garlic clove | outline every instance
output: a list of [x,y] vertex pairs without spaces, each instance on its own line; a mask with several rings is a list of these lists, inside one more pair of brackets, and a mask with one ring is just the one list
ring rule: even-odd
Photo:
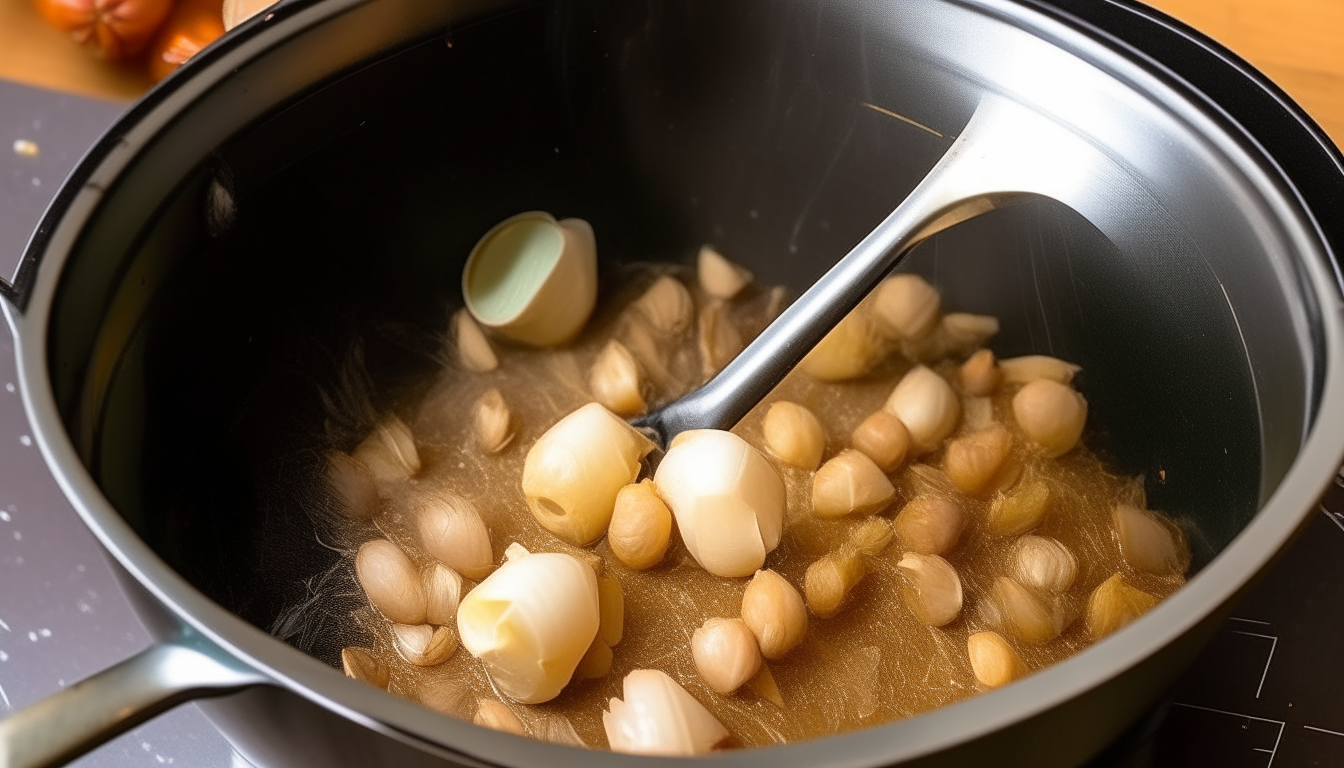
[[477,711],[473,718],[473,724],[520,736],[527,736],[527,731],[523,723],[504,703],[490,699],[481,699],[478,704]]
[[422,572],[422,580],[427,599],[427,606],[425,622],[432,625],[446,625],[454,623],[462,592],[463,578],[456,571],[440,563],[435,563]]
[[528,452],[523,468],[522,489],[533,514],[542,527],[574,546],[585,546],[599,539],[606,532],[619,490],[636,480],[642,459],[656,446],[627,423],[597,403],[590,403],[565,416],[538,439]]
[[785,463],[807,471],[815,471],[820,464],[825,446],[825,432],[818,418],[807,407],[788,401],[777,401],[769,407],[763,421],[763,432],[766,445],[770,452]]
[[598,576],[600,622],[599,635],[609,647],[620,643],[623,636],[624,602],[623,592],[619,581],[614,574],[608,572]]
[[478,580],[486,576],[494,567],[494,558],[488,530],[476,509],[466,499],[444,492],[430,491],[419,497],[416,514],[417,526],[421,546],[427,554],[468,578]]
[[757,674],[747,681],[746,686],[757,696],[781,708],[786,706],[780,690],[767,664],[763,660]]
[[1047,456],[1057,457],[1071,450],[1077,443],[1082,434],[1087,414],[1087,403],[1083,396],[1067,385],[1048,379],[1038,379],[1025,385],[1013,398],[1012,407],[1017,423],[1029,440],[1044,450]]
[[769,289],[765,306],[762,315],[765,322],[769,323],[776,319],[788,305],[787,299],[789,291],[784,285],[777,285]]
[[990,688],[1000,687],[1023,677],[1027,674],[1027,669],[1019,654],[1003,637],[993,632],[977,632],[968,638],[968,654],[973,672],[980,683]]
[[895,496],[895,488],[882,470],[865,454],[849,448],[825,463],[813,477],[812,495],[813,511],[821,517],[836,517],[852,513],[863,514],[873,514],[885,508]]
[[857,378],[867,373],[885,354],[887,349],[868,316],[865,305],[860,305],[839,322],[804,358],[798,365],[804,372],[816,379],[824,381],[841,381]]
[[921,494],[906,504],[894,519],[893,530],[907,550],[926,555],[942,555],[953,549],[966,525],[966,514],[957,502],[941,496],[929,494]]
[[1065,618],[1062,606],[1055,599],[1043,600],[1012,578],[998,576],[993,583],[990,598],[985,604],[987,618],[1010,636],[1019,641],[1036,644],[1047,642],[1058,636],[1064,628]]
[[1098,586],[1089,598],[1085,620],[1086,627],[1090,636],[1096,641],[1125,626],[1152,608],[1159,602],[1159,598],[1126,584],[1118,572]]
[[956,488],[965,494],[976,495],[994,491],[997,480],[1011,459],[1012,437],[1006,429],[997,425],[951,441],[946,450],[944,461],[944,470]]
[[906,604],[921,623],[934,627],[940,627],[952,622],[960,614],[964,600],[961,580],[953,567],[941,557],[910,552],[904,554],[898,565],[905,578],[902,595]]
[[638,363],[628,349],[618,341],[610,340],[594,363],[589,376],[589,386],[596,400],[615,414],[622,416],[631,416],[643,413],[647,407],[641,392],[643,377]]
[[921,277],[913,274],[898,274],[885,279],[873,293],[871,300],[872,313],[878,328],[885,336],[894,340],[919,340],[931,334],[939,324],[940,296],[937,290]]
[[526,212],[501,221],[481,238],[470,253],[463,271],[462,287],[465,303],[472,316],[482,325],[507,338],[537,347],[547,347],[566,343],[579,334],[594,308],[597,292],[597,266],[595,238],[590,224],[580,219],[557,220],[546,212]]
[[672,376],[668,366],[667,354],[646,323],[635,319],[625,323],[620,336],[623,343],[635,358],[651,383],[657,388],[666,387]]
[[703,373],[706,378],[712,377],[743,350],[744,344],[739,331],[727,316],[722,306],[718,304],[709,304],[702,309],[699,318],[699,347],[701,356]]
[[453,332],[457,348],[458,359],[466,369],[476,372],[489,372],[497,369],[499,364],[497,356],[485,335],[466,309],[460,309],[452,315]]
[[918,455],[935,449],[955,430],[960,414],[960,400],[947,382],[930,368],[920,365],[909,371],[896,386],[883,407],[900,419],[907,429],[911,439],[911,454]]
[[932,333],[918,340],[906,339],[901,342],[900,349],[903,356],[913,361],[930,363],[944,359],[965,357],[984,344],[998,332],[999,326],[997,318],[990,316],[961,313],[950,313],[943,316]]
[[848,544],[853,550],[869,556],[875,556],[881,554],[890,543],[894,535],[890,521],[882,518],[869,518],[856,526],[849,534]]
[[997,424],[994,417],[993,403],[990,397],[968,397],[963,400],[963,409],[962,424],[967,432],[976,432],[991,428]]
[[866,575],[868,570],[865,556],[872,557],[880,554],[890,543],[894,535],[890,523],[882,518],[869,518],[851,529],[845,542],[840,548],[816,561],[805,571],[804,592],[808,608],[820,618],[829,618],[839,612],[849,594]]
[[445,679],[426,682],[420,686],[416,696],[420,703],[438,713],[461,719],[467,719],[469,690],[462,682],[452,679]]
[[785,503],[784,482],[776,470],[761,453],[733,433],[717,430],[700,430],[684,433],[673,441],[654,475],[656,490],[671,509],[684,542],[692,557],[711,574],[727,577],[749,576],[762,566],[766,555],[778,545],[782,531]]
[[623,681],[624,700],[612,698],[607,711],[603,713],[603,724],[611,750],[622,753],[674,756],[690,756],[706,754],[731,736],[725,727],[699,702],[666,674],[656,670],[636,670],[629,673]]
[[444,662],[454,653],[458,643],[447,626],[435,627],[427,624],[413,625],[396,623],[391,626],[395,647],[402,658],[415,666],[435,666]]
[[498,453],[510,444],[514,436],[511,421],[511,413],[498,388],[491,388],[476,401],[473,410],[473,418],[476,437],[480,447],[488,453]]
[[696,545],[694,556],[707,571],[716,575],[728,577],[745,576],[762,565],[769,551],[763,533],[761,516],[752,505],[735,495],[720,495],[700,498],[696,505],[696,512],[689,526],[678,526],[680,530],[692,529],[696,531]]
[[1053,497],[1048,485],[1039,481],[1025,483],[997,496],[993,499],[987,519],[987,527],[990,535],[1003,537],[1019,535],[1036,527],[1041,521],[1050,508]]
[[1161,575],[1184,572],[1183,552],[1178,547],[1177,540],[1171,529],[1154,514],[1127,504],[1117,504],[1112,513],[1112,519],[1118,538],[1122,555],[1127,563],[1136,570]]
[[1078,566],[1077,559],[1064,545],[1055,540],[1037,536],[1023,536],[1016,544],[1014,550],[1014,569],[1017,579],[1025,586],[1041,591],[1061,595],[1071,587],[1077,575]]
[[729,260],[712,247],[707,245],[700,249],[697,259],[697,272],[699,283],[708,295],[714,298],[727,301],[735,297],[752,281],[752,274],[741,266]]
[[610,672],[613,661],[613,653],[610,647],[599,634],[594,640],[574,671],[574,677],[582,679],[595,679],[604,677]]
[[980,349],[969,357],[962,365],[959,370],[962,389],[970,395],[983,397],[993,394],[998,388],[1003,379],[1003,374],[992,351],[985,349]]
[[598,635],[600,615],[597,579],[592,568],[572,556],[558,553],[530,553],[514,543],[504,564],[464,597],[457,613],[457,626],[463,647],[484,663],[499,691],[520,703],[540,703],[554,698],[564,687]]
[[1025,469],[1023,463],[1011,455],[991,480],[982,495],[994,494],[1014,487]]
[[866,575],[867,567],[860,552],[846,549],[828,554],[811,564],[805,573],[804,586],[807,607],[820,618],[830,618],[839,612],[850,592]]
[[1077,373],[1081,370],[1080,366],[1053,357],[1042,355],[1029,355],[1001,360],[999,364],[1005,384],[1026,384],[1043,378],[1062,384],[1070,384]]
[[653,482],[646,479],[638,484],[627,485],[618,492],[607,534],[607,541],[614,555],[630,568],[637,570],[647,569],[662,560],[669,544],[672,521],[672,514],[657,494]]
[[356,576],[370,602],[389,620],[397,623],[416,624],[424,623],[427,607],[427,600],[418,572],[407,555],[393,543],[385,539],[376,539],[365,543],[360,547],[356,556]]
[[963,355],[984,345],[1000,331],[1000,321],[994,316],[957,312],[945,314],[941,319],[938,331],[944,336],[949,355],[958,356]]
[[735,691],[758,673],[762,663],[761,653],[755,636],[747,625],[740,619],[710,618],[693,634],[691,642],[693,660],[701,677],[710,688],[721,694],[727,695]]
[[366,520],[373,517],[378,511],[380,505],[379,496],[372,472],[361,462],[342,452],[332,450],[326,454],[326,467],[325,478],[328,486],[349,517],[358,520]]
[[759,570],[743,591],[741,617],[756,637],[763,657],[773,660],[783,657],[803,639],[807,626],[807,614],[802,597],[791,584],[772,570]]
[[671,276],[665,275],[657,279],[634,304],[637,311],[641,313],[651,328],[665,336],[679,336],[689,328],[694,312],[693,301],[689,291],[679,280]]
[[353,458],[365,465],[377,481],[386,482],[405,480],[419,472],[421,464],[411,431],[402,420],[394,415],[386,418],[353,452]]
[[385,690],[389,683],[390,673],[388,667],[367,649],[356,647],[346,647],[341,654],[343,671],[347,677],[364,682]]
[[955,496],[958,492],[946,474],[940,469],[924,463],[911,463],[907,469],[907,473],[916,489],[920,493],[930,493],[949,496]]
[[910,435],[904,424],[893,414],[885,410],[878,410],[866,418],[851,434],[851,446],[867,456],[884,472],[891,472],[898,468],[905,459],[910,446]]

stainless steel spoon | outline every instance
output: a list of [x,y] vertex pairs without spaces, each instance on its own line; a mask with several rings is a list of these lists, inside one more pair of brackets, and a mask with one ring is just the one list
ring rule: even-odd
[[762,400],[842,318],[846,317],[918,243],[954,225],[987,212],[1037,196],[1075,200],[1081,188],[1096,187],[1099,179],[1115,175],[1116,163],[1072,130],[1015,102],[992,93],[984,96],[965,128],[935,166],[898,207],[704,386],[632,422],[664,448],[678,433],[701,428],[729,429]]

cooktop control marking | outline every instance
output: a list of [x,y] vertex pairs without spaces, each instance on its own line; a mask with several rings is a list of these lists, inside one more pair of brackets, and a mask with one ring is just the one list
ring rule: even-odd
[[1173,706],[1186,708],[1245,720],[1271,724],[1277,726],[1277,733],[1272,747],[1267,749],[1262,747],[1252,747],[1253,751],[1269,754],[1269,759],[1264,768],[1269,768],[1273,765],[1284,730],[1286,724],[1284,721],[1250,715],[1213,708],[1176,702]]
[[1277,646],[1278,637],[1267,635],[1237,630],[1232,630],[1235,634],[1271,640],[1271,646],[1256,692],[1255,698],[1259,699],[1262,691],[1265,680]]

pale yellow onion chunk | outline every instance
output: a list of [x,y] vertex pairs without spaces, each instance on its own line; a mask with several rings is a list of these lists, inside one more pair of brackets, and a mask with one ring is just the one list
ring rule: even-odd
[[498,690],[517,702],[533,704],[552,700],[567,684],[598,633],[600,618],[597,578],[592,568],[574,557],[559,553],[531,553],[515,543],[508,549],[506,562],[464,597],[458,610],[457,625],[463,648],[484,662]]
[[544,528],[571,545],[584,546],[598,540],[607,530],[619,491],[638,477],[641,460],[656,446],[627,423],[597,403],[590,403],[564,417],[539,438],[529,451],[523,469],[522,488],[533,515]]
[[730,735],[726,728],[695,698],[666,674],[657,670],[633,670],[623,681],[624,700],[611,698],[608,710],[603,713],[603,723],[611,750],[624,753],[675,756],[690,756],[706,754]]
[[694,559],[710,573],[725,577],[749,576],[763,565],[766,555],[778,545],[782,530],[785,505],[784,482],[769,460],[736,434],[718,430],[697,430],[680,435],[660,463],[654,479],[658,492],[671,509],[683,540]]

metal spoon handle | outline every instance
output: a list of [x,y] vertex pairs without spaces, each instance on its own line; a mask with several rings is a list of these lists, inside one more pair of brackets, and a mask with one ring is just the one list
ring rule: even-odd
[[1069,130],[1026,108],[992,94],[985,96],[967,125],[942,158],[896,209],[784,312],[715,377],[699,389],[634,423],[655,432],[663,446],[680,432],[704,428],[727,429],[732,427],[772,390],[919,242],[957,223],[1021,200],[1031,193],[1052,195],[1097,165],[1097,151]]

